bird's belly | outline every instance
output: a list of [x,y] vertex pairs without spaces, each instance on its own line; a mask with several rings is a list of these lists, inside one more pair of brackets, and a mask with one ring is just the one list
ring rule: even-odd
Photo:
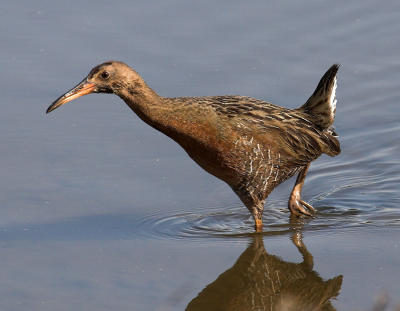
[[239,160],[234,154],[234,150],[230,141],[225,137],[221,137],[215,129],[211,126],[205,127],[195,129],[189,128],[184,135],[178,135],[174,132],[166,134],[178,143],[197,164],[209,173],[226,182],[231,186],[238,182],[239,173],[238,168],[240,161],[234,161],[233,159]]
[[256,196],[261,199],[265,198],[276,186],[296,174],[301,167],[296,165],[289,165],[285,160],[284,155],[277,151],[261,145],[256,142],[245,145],[241,142],[236,145],[232,144],[227,148],[223,145],[218,146],[218,148],[210,148],[209,144],[207,147],[200,144],[197,148],[191,148],[185,149],[191,158],[209,173],[226,182],[237,192],[242,192]]
[[[269,194],[275,186],[290,177],[292,173],[288,171],[282,160],[286,158],[286,154],[272,141],[265,139],[262,140],[250,134],[248,135],[239,134],[232,131],[219,131],[210,127],[195,131],[197,135],[192,135],[192,131],[187,131],[187,135],[170,135],[188,154],[196,163],[206,171],[229,184],[235,191],[239,189],[258,194],[257,196],[262,197]],[[216,133],[209,135],[211,130]]]
[[226,160],[226,154],[222,154],[218,149],[213,149],[209,147],[199,147],[195,149],[192,148],[188,149],[184,148],[190,157],[201,167],[207,172],[224,181],[231,185],[236,183],[239,177],[239,173],[234,165],[227,161]]

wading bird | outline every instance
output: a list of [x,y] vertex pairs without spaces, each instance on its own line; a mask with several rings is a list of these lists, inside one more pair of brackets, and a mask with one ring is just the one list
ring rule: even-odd
[[161,97],[147,85],[137,72],[122,62],[110,61],[94,67],[83,81],[52,103],[47,110],[47,114],[64,104],[81,96],[92,93],[112,93],[120,97],[143,121],[176,141],[188,154],[193,160],[209,173],[226,182],[238,196],[254,217],[256,230],[262,231],[262,215],[266,198],[277,185],[297,174],[297,180],[289,198],[288,208],[295,215],[312,215],[314,211],[313,207],[301,199],[301,191],[310,163],[324,153],[334,157],[340,153],[340,145],[332,126],[335,117],[336,105],[336,75],[339,67],[336,63],[324,74],[314,92],[304,105],[296,109],[288,109],[254,98],[241,96],[179,97],[171,98]]

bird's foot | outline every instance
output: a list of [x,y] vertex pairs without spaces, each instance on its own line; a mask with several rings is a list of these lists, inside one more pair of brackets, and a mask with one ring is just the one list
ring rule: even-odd
[[311,216],[316,212],[314,208],[309,204],[298,197],[296,196],[291,196],[288,205],[290,210],[294,215],[298,216],[302,215]]

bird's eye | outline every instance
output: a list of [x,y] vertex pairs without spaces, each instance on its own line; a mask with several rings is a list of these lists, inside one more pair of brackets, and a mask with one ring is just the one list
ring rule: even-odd
[[104,79],[108,79],[110,75],[108,71],[104,71],[101,73],[101,77]]

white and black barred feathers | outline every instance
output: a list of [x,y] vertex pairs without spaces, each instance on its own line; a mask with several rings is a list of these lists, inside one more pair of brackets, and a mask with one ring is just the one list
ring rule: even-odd
[[337,82],[336,75],[339,68],[339,64],[333,64],[328,70],[321,79],[317,87],[314,92],[304,105],[300,109],[311,116],[312,121],[322,130],[327,129],[331,127],[334,121],[336,110],[336,94]]

